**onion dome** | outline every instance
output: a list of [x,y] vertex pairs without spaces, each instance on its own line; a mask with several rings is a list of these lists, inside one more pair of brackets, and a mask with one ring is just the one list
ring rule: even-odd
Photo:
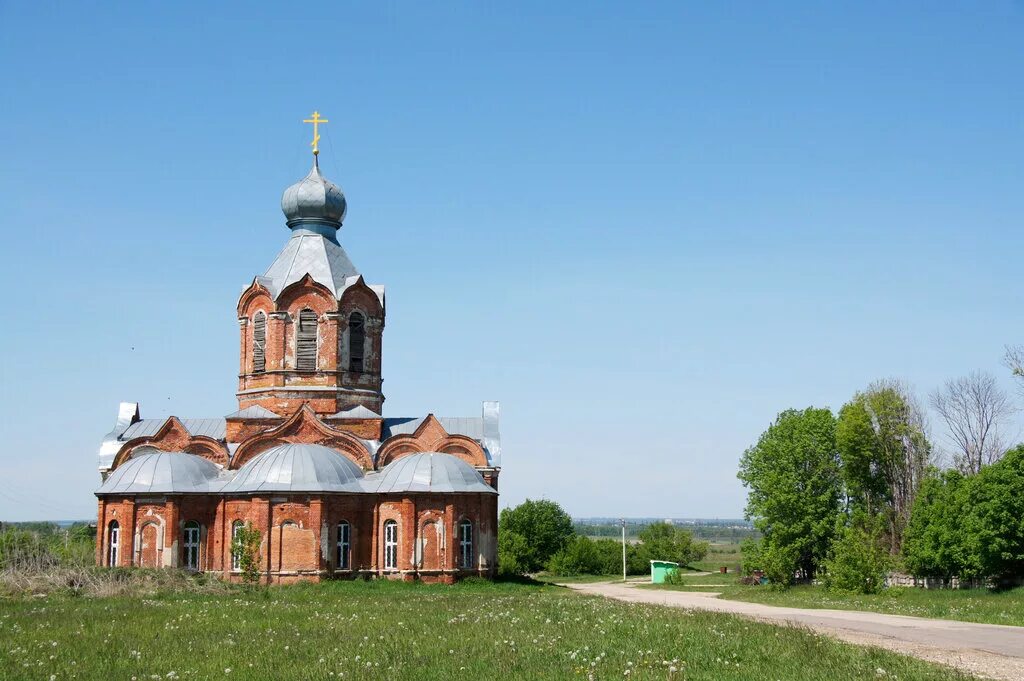
[[198,493],[210,492],[215,487],[220,471],[218,466],[204,458],[183,452],[168,452],[149,447],[139,447],[131,457],[112,471],[96,494]]
[[362,468],[337,450],[318,444],[285,444],[273,447],[258,455],[240,468],[232,480],[221,489],[224,494],[269,491],[296,492],[362,492],[360,484],[363,475]]
[[314,155],[314,164],[308,175],[298,182],[290,186],[284,191],[281,202],[281,208],[287,220],[288,226],[292,228],[309,223],[327,223],[336,229],[340,227],[347,212],[347,201],[340,187],[326,179],[319,170],[317,157]]
[[364,484],[365,491],[380,493],[427,492],[462,493],[486,493],[497,494],[496,490],[486,483],[478,471],[460,458],[450,454],[434,452],[420,452],[401,457],[386,466],[378,473],[366,477]]

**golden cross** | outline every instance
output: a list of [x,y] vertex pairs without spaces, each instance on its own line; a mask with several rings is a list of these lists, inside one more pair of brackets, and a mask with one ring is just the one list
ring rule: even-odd
[[327,119],[321,118],[319,112],[315,110],[310,119],[304,119],[303,122],[313,124],[313,139],[311,143],[314,156],[318,155],[319,152],[318,145],[320,138],[318,131],[319,124],[325,124],[329,122]]

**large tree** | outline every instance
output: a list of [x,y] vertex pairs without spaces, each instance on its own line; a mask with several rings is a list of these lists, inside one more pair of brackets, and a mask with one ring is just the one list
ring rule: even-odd
[[953,462],[957,469],[966,475],[978,474],[984,465],[992,463],[999,459],[1006,449],[1000,437],[1000,428],[1013,412],[1013,408],[1007,395],[1000,389],[993,375],[978,371],[965,376],[947,381],[942,387],[931,394],[931,404],[946,424],[949,439],[954,447]]
[[922,487],[916,503],[904,546],[904,562],[910,572],[919,576],[975,578],[1024,576],[1024,445],[1008,451],[1000,461],[983,467],[979,474],[967,477],[954,470],[930,477]]
[[908,387],[897,381],[878,381],[859,393],[840,410],[836,433],[848,503],[852,511],[860,511],[871,517],[882,516],[888,526],[887,542],[892,555],[899,552],[904,530],[909,520],[913,502],[930,461],[931,446],[926,435],[926,425],[922,410]]
[[776,420],[742,456],[738,476],[749,490],[745,514],[763,534],[760,555],[784,556],[808,578],[812,577],[827,554],[841,511],[841,484],[839,458],[836,443],[836,421],[830,410],[810,408],[800,411],[790,409],[779,414]]

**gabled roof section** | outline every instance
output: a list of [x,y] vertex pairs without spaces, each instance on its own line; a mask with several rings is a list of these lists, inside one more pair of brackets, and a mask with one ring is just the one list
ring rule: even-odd
[[233,419],[277,419],[283,417],[259,405],[253,405],[228,415],[224,418]]
[[[224,418],[209,418],[205,419],[179,419],[181,423],[191,436],[204,436],[219,440],[223,440],[225,436],[226,423]],[[130,425],[120,436],[120,441],[125,441],[140,437],[154,436],[167,421],[167,419],[142,419]]]
[[380,419],[382,416],[362,405],[358,405],[354,407],[339,411],[326,418],[333,419]]

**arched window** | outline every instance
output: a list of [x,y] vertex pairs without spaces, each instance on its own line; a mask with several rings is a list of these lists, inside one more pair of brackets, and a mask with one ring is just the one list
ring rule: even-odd
[[351,529],[349,522],[342,521],[337,527],[337,569],[349,569],[350,563]]
[[358,312],[353,312],[349,318],[349,371],[362,373],[364,369],[365,321],[362,314]]
[[384,525],[384,547],[385,551],[384,560],[384,569],[392,570],[397,569],[398,541],[398,529],[397,522],[393,520],[387,520]]
[[266,316],[262,311],[258,311],[253,319],[253,372],[265,372],[265,367],[266,324]]
[[462,520],[459,525],[459,533],[460,567],[464,569],[470,569],[474,567],[473,539],[473,526],[470,520]]
[[244,526],[242,522],[238,520],[233,522],[231,535],[232,539],[231,569],[238,572],[241,568],[241,553],[236,550],[235,543]]
[[110,522],[108,528],[108,566],[114,567],[118,565],[119,553],[119,524],[116,520]]
[[184,525],[183,536],[184,560],[184,567],[189,570],[198,571],[199,567],[200,524],[196,521],[189,521]]
[[315,312],[306,307],[299,314],[296,337],[296,368],[300,371],[315,371],[317,363],[317,316]]

